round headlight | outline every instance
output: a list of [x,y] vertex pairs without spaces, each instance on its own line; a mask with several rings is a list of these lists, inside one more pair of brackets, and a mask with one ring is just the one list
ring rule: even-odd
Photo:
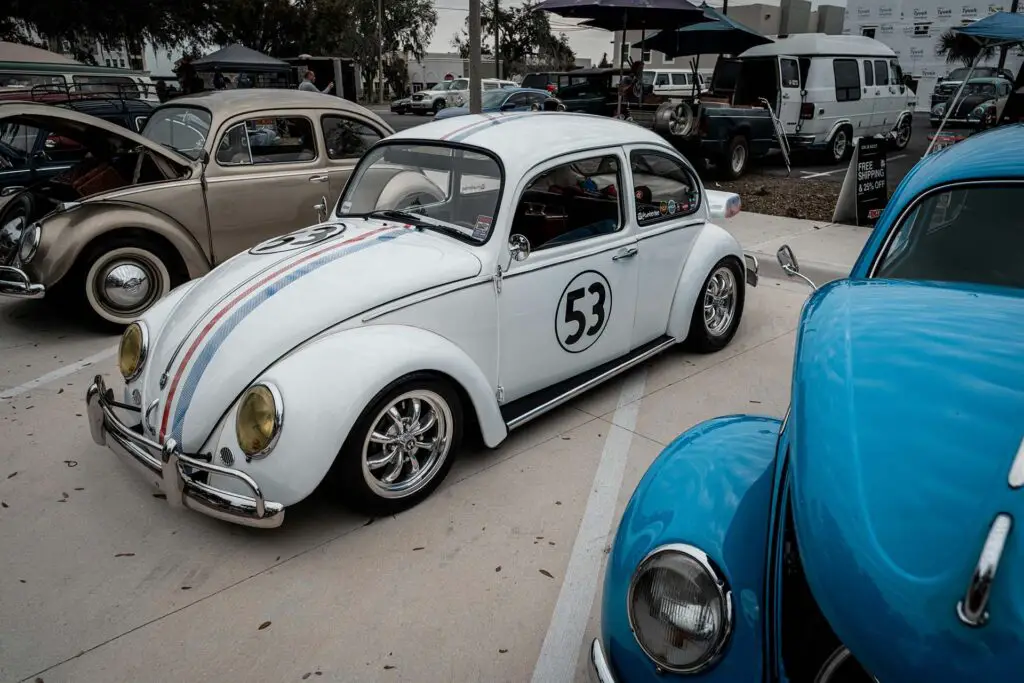
[[240,402],[236,419],[236,434],[239,446],[248,457],[255,458],[266,456],[273,448],[279,436],[283,418],[283,404],[279,391],[271,384],[257,384],[247,389]]
[[670,672],[690,674],[704,670],[717,661],[730,637],[732,629],[732,613],[731,592],[721,572],[704,552],[686,544],[670,544],[652,551],[638,566],[631,581],[628,596],[628,614],[631,627],[640,647],[661,668]]
[[148,334],[145,326],[138,321],[128,326],[122,336],[119,347],[118,356],[119,369],[125,380],[129,382],[135,379],[140,374],[145,362],[148,344]]
[[41,227],[39,223],[34,223],[25,230],[22,238],[19,250],[19,259],[22,264],[27,264],[34,258],[39,246],[41,238]]
[[937,104],[932,110],[931,113],[934,116],[939,117],[943,116],[946,109],[946,104],[944,103]]

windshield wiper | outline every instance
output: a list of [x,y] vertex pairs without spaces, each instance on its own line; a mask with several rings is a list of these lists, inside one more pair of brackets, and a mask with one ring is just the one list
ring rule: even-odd
[[388,218],[394,220],[399,220],[413,225],[419,228],[430,228],[462,238],[468,236],[454,227],[442,221],[424,215],[402,210],[375,210],[365,215],[372,218]]

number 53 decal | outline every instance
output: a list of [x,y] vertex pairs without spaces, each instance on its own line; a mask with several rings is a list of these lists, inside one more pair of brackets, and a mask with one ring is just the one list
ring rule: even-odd
[[556,311],[555,334],[560,346],[569,353],[579,353],[593,345],[600,337],[606,327],[611,313],[612,301],[612,292],[607,279],[598,271],[584,271],[573,278],[563,292]]

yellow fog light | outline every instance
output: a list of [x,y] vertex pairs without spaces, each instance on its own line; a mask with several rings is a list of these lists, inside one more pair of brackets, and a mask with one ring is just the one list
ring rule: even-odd
[[279,436],[283,418],[283,404],[281,396],[275,386],[268,384],[260,384],[250,387],[244,394],[240,402],[236,419],[236,434],[239,447],[249,458],[257,458],[265,456],[272,450]]
[[148,333],[143,323],[135,322],[128,326],[122,336],[119,347],[118,358],[119,369],[125,380],[129,382],[138,377],[145,363],[148,344]]

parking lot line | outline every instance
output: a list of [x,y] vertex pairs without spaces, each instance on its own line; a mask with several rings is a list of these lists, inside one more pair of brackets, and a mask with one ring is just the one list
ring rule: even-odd
[[[845,172],[849,169],[848,168],[841,168],[828,171],[813,173],[809,173],[806,171],[801,171],[801,173],[807,174],[802,176],[802,179],[810,179],[830,175],[841,172]],[[889,162],[904,158],[908,155],[904,154],[901,154],[890,157],[887,157],[887,162]]]
[[532,683],[560,683],[572,681],[587,624],[597,590],[598,579],[604,559],[604,549],[611,531],[617,503],[646,381],[646,369],[642,369],[627,378],[620,392],[615,412],[594,478],[582,520],[571,553],[566,572],[532,677]]
[[105,350],[76,362],[62,366],[57,369],[15,387],[0,392],[0,400],[8,400],[41,386],[78,372],[86,367],[107,359],[115,355],[118,347],[114,346]]

